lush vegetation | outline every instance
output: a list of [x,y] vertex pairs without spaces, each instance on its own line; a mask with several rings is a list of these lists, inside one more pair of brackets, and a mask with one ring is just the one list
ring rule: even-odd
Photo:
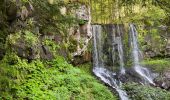
[[[141,50],[146,53],[150,52],[155,54],[151,57],[150,55],[146,55],[145,60],[141,62],[142,65],[151,68],[153,71],[161,73],[170,68],[170,59],[165,57],[167,54],[166,48],[170,40],[169,35],[170,27],[169,29],[170,21],[170,0],[90,0],[1,0],[0,3],[0,76],[0,100],[20,100],[24,99],[29,100],[117,100],[118,96],[113,93],[105,86],[98,81],[92,75],[92,66],[91,57],[87,63],[74,66],[71,63],[75,64],[73,58],[73,53],[83,47],[85,39],[77,39],[77,37],[85,36],[90,37],[88,34],[81,34],[75,38],[79,27],[82,27],[87,30],[88,29],[84,25],[91,21],[77,18],[76,11],[81,5],[86,5],[87,8],[91,6],[92,23],[108,24],[112,23],[117,24],[124,24],[125,29],[125,33],[123,37],[123,43],[127,52],[125,52],[125,57],[130,54],[128,47],[128,24],[131,23],[135,23],[139,33],[138,38]],[[133,83],[124,84],[124,88],[127,92],[132,100],[170,100],[170,93],[159,88],[144,86]],[[92,47],[90,43],[89,44],[86,51],[91,53]],[[132,62],[128,58],[127,61],[126,66],[131,66]],[[72,30],[75,36],[70,36]],[[62,10],[66,8],[66,11]]]
[[14,100],[22,99],[37,100],[41,99],[48,100],[67,100],[71,99],[78,100],[115,100],[118,98],[112,94],[107,88],[101,84],[93,77],[89,74],[84,71],[77,68],[75,68],[70,64],[67,63],[63,57],[59,56],[58,56],[54,59],[51,61],[45,61],[35,60],[29,63],[26,59],[21,59],[17,56],[14,54],[10,54],[5,56],[3,60],[0,63],[0,71],[1,69],[0,77],[1,81],[0,82],[0,95],[1,99]]
[[129,84],[124,84],[124,88],[127,92],[129,96],[131,99],[132,100],[169,100],[170,98],[170,92],[168,92],[165,90],[159,89],[161,88],[156,88],[148,86],[145,86],[134,83],[127,83]]
[[[100,2],[95,0],[91,0],[92,13],[93,17],[93,22],[96,23],[114,23],[119,22],[117,23],[127,22],[131,22],[136,20],[128,20],[126,19],[131,19],[138,18],[135,16],[144,16],[150,13],[147,12],[147,11],[150,11],[147,9],[152,9],[153,7],[153,6],[160,10],[161,9],[165,11],[166,13],[166,18],[167,16],[165,23],[167,23],[169,26],[169,18],[168,18],[170,11],[169,7],[170,3],[169,0],[106,0],[100,1]],[[145,11],[148,13],[143,14],[145,15],[140,15]],[[155,18],[159,16],[157,16],[152,17]],[[148,19],[147,17],[144,19]],[[154,13],[153,15],[155,15]]]
[[[0,6],[1,14],[0,19],[4,19],[0,23],[1,29],[0,33],[1,37],[0,42],[0,49],[3,50],[3,54],[1,55],[0,68],[0,99],[11,100],[18,100],[22,99],[35,100],[89,100],[117,100],[117,96],[113,95],[111,91],[94,78],[91,74],[83,69],[76,68],[66,62],[71,59],[70,55],[72,51],[75,51],[76,47],[75,41],[69,41],[72,39],[68,37],[69,33],[68,29],[77,25],[86,23],[87,22],[76,18],[73,12],[80,4],[78,3],[70,3],[66,1],[54,0],[32,0],[34,1],[26,0],[17,1],[13,0],[6,1],[2,0],[0,2],[1,8]],[[43,59],[41,47],[44,46],[50,48],[44,52],[48,53],[52,53],[53,56],[47,60]],[[51,35],[57,35],[61,40],[57,42],[50,38]],[[61,14],[63,13],[59,10],[63,7],[68,7],[68,10],[66,14]],[[66,58],[62,57],[58,50],[67,52]],[[5,10],[8,9],[8,11]]]

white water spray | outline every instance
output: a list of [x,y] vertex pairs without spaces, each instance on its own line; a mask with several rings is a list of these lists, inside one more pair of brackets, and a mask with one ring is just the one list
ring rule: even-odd
[[124,91],[120,88],[121,84],[122,83],[118,80],[116,80],[115,75],[116,77],[116,73],[114,73],[104,68],[100,67],[95,67],[93,70],[93,71],[97,77],[99,77],[102,81],[106,83],[113,88],[116,89],[117,93],[118,93],[121,100],[128,100],[128,96],[125,91]]
[[[103,55],[102,48],[103,50],[102,46],[103,48],[102,39],[102,34],[101,36],[102,31],[102,27],[99,25],[93,25],[93,43],[94,47],[93,54],[93,63],[94,67],[93,71],[95,75],[101,79],[102,81],[106,83],[117,91],[121,100],[128,100],[128,97],[125,91],[124,91],[120,88],[121,84],[121,82],[120,81],[116,79],[116,73],[112,73],[114,72],[108,70],[106,67],[107,66],[104,66],[102,57]],[[121,48],[122,47],[118,48],[121,49]],[[124,66],[123,64],[122,66]],[[120,45],[121,47],[121,44]],[[122,54],[122,51],[121,52]]]
[[149,82],[150,83],[154,85],[153,79],[152,75],[151,75],[149,70],[147,68],[140,66],[139,61],[139,51],[140,51],[138,47],[137,36],[137,31],[134,25],[132,24],[130,24],[130,28],[131,42],[132,49],[133,61],[135,71],[144,79],[145,83],[145,84]]
[[124,61],[124,57],[123,48],[121,36],[121,32],[119,26],[120,25],[117,25],[118,33],[119,37],[116,37],[116,40],[118,47],[119,60],[120,68],[120,74],[125,74]]

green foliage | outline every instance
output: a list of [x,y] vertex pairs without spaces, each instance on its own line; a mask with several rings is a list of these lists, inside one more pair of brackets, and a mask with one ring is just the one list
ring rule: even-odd
[[[92,21],[95,23],[113,23],[118,22],[116,23],[129,22],[138,22],[136,23],[142,22],[142,23],[144,22],[151,25],[154,24],[153,21],[154,19],[157,23],[158,22],[161,20],[164,21],[160,18],[165,18],[165,14],[167,14],[167,19],[168,19],[170,11],[169,6],[170,2],[167,0],[114,0],[100,1],[92,0],[90,3],[92,10]],[[155,20],[156,19],[161,19],[159,20]],[[166,23],[166,21],[163,22]],[[168,21],[169,23],[169,20]]]
[[32,46],[38,43],[38,37],[33,33],[29,31],[24,31],[24,37],[26,44],[30,45],[31,46]]
[[[159,30],[158,28],[153,28],[149,30],[142,29],[140,29],[144,31],[139,31],[139,39],[138,37],[139,41],[140,45],[141,45],[141,49],[144,50],[151,50],[157,53],[158,53],[162,54],[161,53],[164,49],[164,48],[166,45],[166,38],[161,36],[162,35]],[[150,38],[146,40],[145,38],[149,38],[148,37]]]
[[134,83],[127,83],[129,84],[124,84],[124,88],[127,92],[127,93],[130,97],[131,100],[169,100],[170,98],[170,92],[169,92],[165,90],[159,89],[161,88],[156,88],[148,86],[145,86]]
[[88,73],[84,72],[77,68],[75,68],[71,65],[67,63],[63,57],[59,56],[52,60],[53,61],[43,62],[39,60],[35,60],[30,63],[28,63],[28,61],[24,59],[20,59],[19,57],[14,54],[9,54],[4,57],[4,58],[0,63],[0,71],[1,69],[0,78],[0,97],[4,99],[10,99],[8,100],[15,99],[19,100],[22,99],[37,100],[41,99],[50,100],[67,100],[71,99],[78,100],[117,100],[117,97],[112,95],[112,93],[105,87],[101,84],[99,84],[97,80],[89,75]]
[[92,75],[92,63],[86,63],[76,66],[77,67],[86,72],[87,73]]
[[56,42],[52,40],[48,39],[46,39],[43,41],[43,45],[48,46],[51,52],[53,52],[53,55],[56,55],[57,53],[57,49],[61,48],[60,47],[57,43],[56,45]]
[[24,45],[28,46],[26,47],[31,47],[36,45],[37,43],[38,45],[39,39],[38,41],[38,36],[31,32],[26,30],[23,30],[21,33],[21,31],[14,34],[10,34],[7,38],[6,44],[7,48],[9,45],[19,45],[20,42],[25,43]]
[[68,50],[71,52],[75,52],[77,49],[78,41],[72,37],[69,38],[69,43],[67,43],[68,46]]
[[165,25],[165,21],[162,20],[166,19],[166,15],[165,11],[156,6],[152,6],[148,7],[140,8],[141,12],[137,12],[137,11],[133,13],[128,16],[125,16],[124,19],[125,22],[132,22],[136,24],[137,25],[138,33],[139,33],[138,36],[139,43],[141,47],[142,50],[150,50],[156,52],[157,54],[164,55],[160,53],[163,51],[163,50],[166,44],[166,38],[162,35],[165,35],[163,31],[162,33],[159,27],[158,29],[158,26]]
[[157,72],[161,72],[170,68],[170,59],[147,59],[145,60],[144,60],[140,63],[143,65],[147,67],[149,67],[153,70]]
[[6,38],[7,34],[3,31],[0,31],[0,49],[4,49]]
[[[77,4],[73,3],[66,3],[62,0],[51,0],[53,1],[52,5],[48,0],[11,0],[5,1],[7,0],[1,0],[0,3],[0,14],[3,16],[0,16],[1,21],[0,22],[1,29],[0,36],[1,36],[0,41],[0,47],[4,46],[7,35],[8,35],[7,42],[7,50],[9,47],[9,45],[15,45],[16,42],[17,44],[19,40],[23,40],[19,42],[21,42],[26,45],[30,47],[37,45],[37,43],[43,42],[39,40],[39,36],[43,36],[50,33],[51,34],[59,34],[63,40],[65,42],[69,42],[67,41],[68,35],[68,29],[72,26],[76,25],[79,23],[79,19],[78,21],[73,14],[72,10],[75,10],[78,5],[78,2]],[[50,45],[52,51],[57,51],[53,49],[57,48],[56,47],[52,42],[47,40],[45,44]],[[62,14],[60,11],[63,6],[67,9],[66,14]]]
[[160,24],[163,20],[163,18],[164,20],[166,16],[164,10],[163,10],[158,7],[154,6],[149,6],[151,7],[139,9],[142,11],[140,12],[134,13],[128,17],[126,18],[129,18],[132,22],[139,23],[143,23],[148,26],[152,26],[156,25],[156,26],[160,25]]
[[17,56],[13,53],[12,52],[9,56],[8,54],[3,58],[5,59],[1,60],[0,65],[0,95],[1,93],[0,97],[8,99],[13,97],[10,95],[14,95],[11,93],[15,93],[15,89],[12,89],[12,85],[16,83],[18,83],[16,82],[20,80],[13,81],[13,79],[19,78],[21,79],[20,82],[22,79],[21,80],[22,76],[18,77],[18,73],[19,75],[17,68],[16,70],[14,66],[11,66],[17,63],[19,59],[18,56]]
[[[45,30],[49,29],[48,32],[52,32],[59,33],[63,35],[67,35],[68,32],[65,31],[72,25],[76,24],[77,22],[76,18],[72,15],[71,11],[74,7],[74,4],[68,3],[67,5],[64,1],[60,0],[52,0],[54,1],[53,4],[49,4],[48,0],[34,0],[31,2],[33,2],[32,4],[36,11],[36,15],[34,16],[38,17],[38,21],[37,19],[38,24],[40,24],[40,29],[44,30],[42,31],[47,31]],[[60,12],[60,8],[65,7],[65,6],[70,8],[68,9],[67,14],[68,15],[62,15]]]
[[80,20],[82,19],[78,20],[79,25],[83,25],[88,22],[85,20]]
[[7,44],[16,44],[19,39],[21,35],[20,31],[19,33],[14,34],[10,34],[7,38]]
[[[9,50],[4,57],[2,61],[0,61],[0,98],[10,100],[19,100],[26,99],[31,100],[31,99],[35,100],[39,100],[43,99],[48,100],[67,100],[71,99],[76,100],[90,100],[88,99],[95,100],[115,100],[118,98],[111,93],[104,85],[98,83],[98,81],[87,73],[82,71],[79,69],[74,67],[66,62],[64,58],[58,56],[53,60],[49,62],[37,60],[29,61],[25,59],[21,59],[14,53],[9,53]],[[38,38],[39,38],[40,34],[43,35],[49,33],[54,33],[59,34],[64,37],[63,40],[64,42],[68,43],[67,38],[68,34],[67,30],[74,24],[82,24],[86,21],[77,20],[72,16],[71,11],[72,6],[76,6],[73,4],[66,4],[60,0],[55,0],[52,4],[48,3],[48,0],[13,0],[12,4],[17,9],[12,11],[14,14],[14,18],[10,19],[10,21],[4,20],[3,25],[0,20],[0,27],[2,24],[3,28],[7,22],[11,27],[7,26],[7,29],[11,29],[9,33],[10,34],[7,39],[6,44],[6,49],[10,49],[10,46],[20,46],[25,49],[25,48],[35,46],[40,42]],[[6,19],[4,15],[6,15],[8,8],[6,7],[12,3],[4,0],[0,2],[0,6],[6,11],[0,13],[4,18],[0,17],[0,19]],[[45,40],[43,44],[52,47],[50,48],[52,51],[56,51],[57,45],[50,40]],[[67,15],[62,15],[60,12],[60,7],[68,7]],[[74,48],[76,44],[73,44]],[[10,15],[6,17],[11,17]],[[6,33],[5,31],[1,33]],[[5,4],[10,3],[7,5]]]

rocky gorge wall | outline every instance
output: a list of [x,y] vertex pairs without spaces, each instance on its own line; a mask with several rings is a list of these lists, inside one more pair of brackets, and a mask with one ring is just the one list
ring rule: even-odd
[[[44,59],[48,60],[53,58],[57,54],[65,56],[70,61],[75,64],[86,62],[91,60],[91,52],[89,49],[89,43],[92,37],[91,28],[91,15],[90,8],[88,5],[77,2],[72,2],[67,4],[63,4],[55,5],[51,3],[46,6],[52,7],[48,10],[52,11],[53,9],[57,10],[50,16],[44,11],[40,11],[36,6],[37,3],[25,2],[20,1],[12,2],[8,1],[7,3],[3,2],[1,3],[9,6],[8,10],[6,12],[3,7],[0,9],[4,10],[3,15],[0,18],[4,21],[0,22],[1,27],[6,25],[6,27],[2,27],[1,36],[5,36],[4,37],[1,42],[1,50],[0,55],[2,59],[4,54],[8,52],[9,50],[17,53],[18,56],[25,58],[29,60],[38,59]],[[58,16],[58,18],[56,20],[54,16]],[[40,15],[44,13],[43,17]],[[57,6],[55,8],[51,6]],[[55,13],[57,15],[52,15]],[[41,6],[41,2],[39,5]]]

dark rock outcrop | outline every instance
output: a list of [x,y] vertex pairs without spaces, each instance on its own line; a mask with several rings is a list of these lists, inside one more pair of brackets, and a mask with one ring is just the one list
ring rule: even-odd
[[167,90],[170,90],[170,70],[167,70],[165,71],[156,78],[155,79],[156,86],[160,87]]

